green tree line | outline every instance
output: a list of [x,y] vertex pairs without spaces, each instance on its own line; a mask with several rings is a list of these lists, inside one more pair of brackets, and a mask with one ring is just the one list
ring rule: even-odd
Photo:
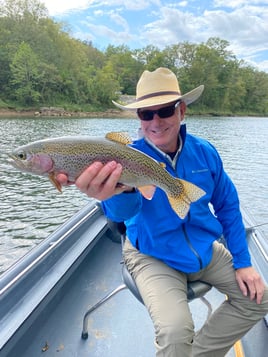
[[160,66],[167,67],[174,71],[179,79],[182,92],[186,92],[201,84],[205,85],[204,94],[196,104],[190,107],[196,112],[218,114],[253,114],[268,115],[268,74],[253,67],[240,60],[229,50],[229,42],[219,38],[210,38],[207,42],[199,44],[184,42],[168,46],[161,50],[156,46],[152,45],[133,50],[126,46],[109,46],[103,51],[98,50],[91,43],[78,40],[71,37],[68,24],[55,22],[49,15],[45,5],[38,0],[0,0],[0,107],[29,108],[37,108],[41,106],[61,106],[74,110],[101,110],[110,108],[112,99],[117,100],[121,94],[134,95],[137,81],[144,69],[153,70]]

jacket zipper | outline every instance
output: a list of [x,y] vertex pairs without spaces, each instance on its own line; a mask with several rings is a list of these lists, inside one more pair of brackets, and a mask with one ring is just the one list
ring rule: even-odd
[[189,247],[192,252],[196,257],[197,258],[199,263],[200,269],[201,271],[203,268],[203,263],[201,258],[199,254],[193,246],[189,238],[188,234],[186,230],[185,223],[183,223],[182,226],[184,235],[187,243]]
[[[172,167],[174,174],[175,177],[177,177],[176,166],[177,166],[184,143],[183,142],[181,136],[179,136],[180,144],[179,148],[175,157],[172,161],[169,155],[168,155],[164,153],[160,150],[153,144],[145,138],[145,140],[153,149],[159,153],[160,153],[160,155],[165,157],[165,159],[169,161]],[[197,259],[199,263],[200,269],[201,271],[203,268],[203,263],[201,258],[199,254],[193,246],[186,230],[185,223],[183,223],[182,226],[185,239],[190,249]],[[190,212],[188,216],[190,220]]]
[[[185,223],[183,223],[182,226],[183,231],[185,239],[190,249],[197,259],[199,263],[200,270],[204,269],[203,268],[203,263],[201,258],[199,254],[193,246],[186,230]],[[177,175],[176,169],[175,169],[178,163],[181,151],[181,150],[177,153],[176,157],[176,161],[175,159],[172,163],[173,170],[175,177],[179,177]],[[188,219],[190,219],[190,211],[188,214]]]

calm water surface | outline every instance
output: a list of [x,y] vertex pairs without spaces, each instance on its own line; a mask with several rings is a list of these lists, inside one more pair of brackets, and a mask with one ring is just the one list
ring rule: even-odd
[[[6,155],[11,149],[34,140],[65,135],[81,135],[102,136],[109,131],[128,131],[134,139],[137,135],[139,121],[134,119],[84,119],[36,118],[32,119],[22,118],[0,119],[1,134],[0,140],[0,273],[5,270],[44,238],[86,203],[88,199],[73,187],[64,188],[63,194],[58,193],[46,178],[31,175],[19,172],[8,164]],[[188,131],[207,139],[216,146],[222,157],[227,171],[233,180],[237,187],[242,205],[250,212],[257,224],[262,224],[268,222],[268,208],[267,204],[268,192],[267,178],[268,174],[268,118],[219,118],[191,117],[186,120]],[[261,228],[268,238],[268,225]]]

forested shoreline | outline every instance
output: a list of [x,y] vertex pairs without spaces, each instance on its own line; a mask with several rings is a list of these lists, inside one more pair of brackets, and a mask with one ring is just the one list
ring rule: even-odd
[[175,72],[181,84],[181,92],[186,92],[201,84],[205,84],[205,91],[201,98],[189,108],[190,114],[231,115],[251,115],[268,116],[268,74],[253,67],[240,60],[229,50],[229,42],[219,38],[211,38],[205,43],[197,44],[186,42],[179,43],[160,49],[155,45],[133,50],[126,46],[108,46],[105,50],[101,51],[88,42],[80,41],[71,37],[67,24],[55,22],[48,14],[46,7],[38,0],[5,0],[0,2],[0,109],[0,113],[11,112],[40,112],[40,107],[62,107],[66,113],[75,113],[108,112],[113,109],[112,100],[120,100],[122,95],[134,95],[137,81],[144,69],[153,70],[161,66],[167,67]]

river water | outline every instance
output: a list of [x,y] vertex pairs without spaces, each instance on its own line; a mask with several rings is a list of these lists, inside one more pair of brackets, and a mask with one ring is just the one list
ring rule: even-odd
[[[110,131],[128,131],[132,137],[136,138],[139,125],[139,121],[135,119],[105,119],[27,118],[1,118],[0,159],[0,274],[38,243],[73,214],[89,200],[74,187],[65,187],[62,194],[56,191],[47,178],[41,177],[19,172],[8,164],[6,153],[11,151],[11,149],[35,140],[51,137],[70,135],[80,135],[101,136]],[[268,171],[268,118],[224,118],[190,117],[185,120],[189,132],[207,139],[216,146],[223,159],[226,170],[236,184],[242,205],[254,218],[255,224],[263,224],[268,222],[268,187],[267,183]],[[268,225],[263,225],[262,230],[268,238]]]

